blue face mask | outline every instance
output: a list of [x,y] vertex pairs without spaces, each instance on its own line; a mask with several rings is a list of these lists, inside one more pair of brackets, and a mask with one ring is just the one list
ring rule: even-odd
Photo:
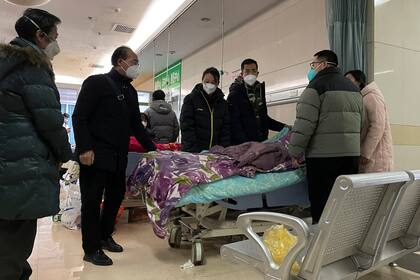
[[311,68],[307,74],[308,80],[311,81],[314,79],[317,74],[315,70],[316,69]]

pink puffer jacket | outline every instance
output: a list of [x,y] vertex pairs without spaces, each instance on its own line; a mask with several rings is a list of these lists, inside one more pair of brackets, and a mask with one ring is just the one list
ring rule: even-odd
[[393,169],[393,148],[390,124],[389,121],[384,97],[375,82],[372,82],[361,91],[363,97],[363,101],[365,113],[364,121],[362,126],[361,141],[361,155],[370,161],[366,164],[360,164],[360,172],[365,173],[389,171]]

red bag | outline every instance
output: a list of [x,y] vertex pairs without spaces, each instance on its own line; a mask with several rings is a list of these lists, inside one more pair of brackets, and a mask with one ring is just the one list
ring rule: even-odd
[[129,148],[129,152],[132,152],[145,153],[146,151],[142,146],[136,139],[135,137],[130,137]]
[[[180,151],[181,149],[181,144],[177,143],[170,143],[168,144],[155,144],[157,149],[157,150],[164,151]],[[129,152],[134,152],[143,153],[147,152],[142,146],[136,139],[134,136],[130,137],[129,150]]]

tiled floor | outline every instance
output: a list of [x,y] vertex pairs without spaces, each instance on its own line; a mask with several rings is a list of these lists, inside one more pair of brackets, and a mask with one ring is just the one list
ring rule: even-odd
[[[83,262],[82,255],[80,231],[67,230],[59,224],[52,224],[50,217],[38,221],[38,233],[33,253],[30,260],[33,270],[32,280],[77,280],[93,280],[97,279],[106,280],[141,280],[157,279],[161,280],[172,279],[225,279],[263,279],[259,273],[245,266],[222,262],[218,254],[217,245],[211,244],[206,247],[206,265],[185,270],[179,267],[190,258],[190,250],[188,246],[182,249],[170,249],[166,241],[156,238],[153,234],[150,225],[139,223],[118,225],[118,231],[114,237],[117,241],[124,245],[125,251],[119,254],[113,253],[108,254],[114,261],[114,265],[109,267],[99,267]],[[420,279],[420,275],[411,273],[399,268],[385,267],[379,271],[370,274],[363,278],[364,280],[393,279],[409,280]]]

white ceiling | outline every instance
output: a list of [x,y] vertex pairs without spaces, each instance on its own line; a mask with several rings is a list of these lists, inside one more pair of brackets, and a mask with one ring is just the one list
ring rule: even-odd
[[[153,0],[51,0],[50,2],[40,7],[61,18],[62,22],[59,28],[59,36],[58,40],[62,51],[53,61],[54,68],[56,75],[64,75],[78,78],[83,80],[95,70],[91,65],[100,64],[104,56],[110,56],[114,49],[130,40],[131,34],[112,32],[113,25],[119,22],[136,28]],[[165,68],[167,64],[168,36],[169,30],[171,39],[169,43],[169,50],[176,52],[168,57],[169,65],[190,55],[201,48],[221,37],[222,0],[198,0],[187,10],[170,26],[156,37],[155,44],[151,42],[139,52],[143,71],[140,82],[150,79],[153,74],[153,62],[155,58],[155,73]],[[225,34],[241,25],[248,20],[263,12],[282,0],[224,0]],[[0,42],[7,43],[16,36],[14,24],[26,8],[10,4],[4,1],[0,0]],[[210,18],[210,22],[205,23],[200,20],[205,17]],[[163,56],[158,57],[154,54],[160,52]]]
[[[208,44],[221,38],[222,30],[222,0],[197,0],[191,7],[153,41],[148,44],[144,49],[139,52],[143,71],[143,74],[137,82],[139,84],[151,78],[153,74],[165,69],[169,65],[173,64],[179,60],[187,57]],[[224,0],[224,30],[225,34],[233,30],[281,1],[282,0]],[[200,20],[203,18],[209,18],[210,22],[204,22]],[[169,51],[174,53],[168,53],[168,35],[169,37]],[[155,53],[162,54],[162,56],[156,56]],[[152,68],[155,62],[155,69]]]
[[[128,42],[131,36],[130,34],[122,33],[118,33],[111,30],[115,23],[120,23],[135,27],[136,28],[152,0],[52,0],[48,3],[38,8],[46,10],[60,18],[63,22],[59,27],[59,36],[58,40],[62,51],[53,61],[54,68],[57,75],[66,75],[81,78],[85,78],[91,74],[93,70],[89,65],[99,63],[103,57],[110,54],[117,47]],[[8,42],[16,36],[14,28],[15,22],[22,14],[26,8],[10,4],[0,0],[0,42],[4,43]]]

